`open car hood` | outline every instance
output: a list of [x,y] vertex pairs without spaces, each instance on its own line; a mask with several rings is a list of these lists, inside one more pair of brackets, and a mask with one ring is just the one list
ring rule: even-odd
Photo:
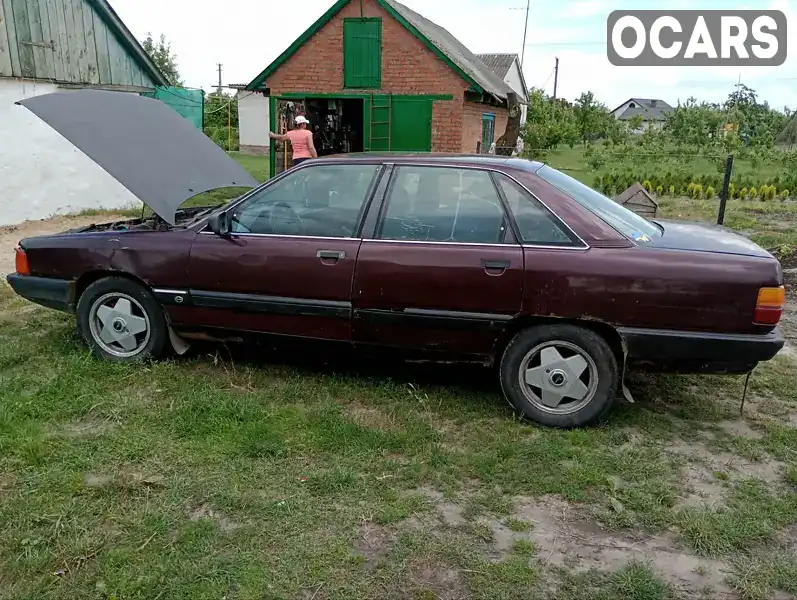
[[200,193],[224,187],[257,187],[258,182],[201,131],[163,102],[129,93],[89,90],[78,90],[40,95],[16,102],[34,113],[110,174],[169,224],[175,225],[175,213],[182,203]]

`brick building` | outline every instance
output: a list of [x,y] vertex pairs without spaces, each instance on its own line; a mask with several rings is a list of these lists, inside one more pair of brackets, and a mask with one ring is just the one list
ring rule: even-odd
[[[476,152],[504,134],[508,117],[507,96],[513,90],[446,30],[394,0],[339,0],[271,64],[246,86],[246,93],[263,94],[269,98],[269,115],[272,132],[293,128],[293,117],[304,113],[311,122],[319,155],[346,152],[393,151]],[[272,173],[280,172],[290,161],[283,144],[277,144],[272,153]]]

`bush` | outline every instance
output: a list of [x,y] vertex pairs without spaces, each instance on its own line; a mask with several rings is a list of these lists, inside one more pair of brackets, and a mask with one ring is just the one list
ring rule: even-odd
[[780,193],[780,198],[783,200],[787,200],[790,195],[790,191],[787,189],[783,189]]
[[747,187],[743,187],[740,192],[739,194],[739,198],[742,199],[747,199],[748,195],[749,195],[749,191]]
[[705,198],[708,199],[713,199],[715,196],[715,190],[713,186],[708,186],[705,191]]
[[692,189],[691,197],[694,199],[698,199],[703,198],[703,188],[701,184],[694,184],[693,188]]
[[658,185],[656,188],[656,194],[658,197],[662,197],[664,193],[664,189],[662,185]]
[[649,193],[651,193],[653,188],[650,180],[646,179],[645,179],[642,184],[643,188]]
[[757,189],[755,187],[751,187],[749,190],[749,197],[752,201],[753,200],[757,199],[759,194]]
[[736,189],[734,184],[730,182],[728,190],[728,198],[732,199],[736,198]]
[[672,197],[676,196],[675,195],[675,187],[674,185],[670,185],[669,188],[669,195]]

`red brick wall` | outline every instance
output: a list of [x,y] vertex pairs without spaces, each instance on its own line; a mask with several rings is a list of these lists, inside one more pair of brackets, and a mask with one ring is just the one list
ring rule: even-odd
[[266,82],[273,96],[288,92],[337,93],[357,93],[357,90],[343,88],[343,18],[361,17],[382,17],[382,90],[361,90],[365,93],[421,94],[451,94],[455,98],[450,101],[435,101],[433,107],[432,138],[432,152],[460,152],[462,148],[464,93],[469,85],[419,40],[397,22],[373,0],[362,0],[363,14],[360,13],[360,1],[354,0],[347,5],[278,69]]
[[[495,113],[495,118],[494,141],[496,141],[505,133],[508,120],[508,109],[497,107],[467,101],[464,103],[462,135],[461,143],[462,147],[462,152],[469,153],[474,153],[477,149],[477,143],[481,141],[482,137],[482,117],[483,113]],[[482,150],[485,152],[490,149],[487,148]]]

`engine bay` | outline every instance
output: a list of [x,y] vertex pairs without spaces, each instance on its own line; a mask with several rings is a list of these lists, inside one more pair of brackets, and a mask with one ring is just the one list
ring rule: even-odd
[[204,206],[180,209],[175,214],[175,226],[171,225],[155,214],[147,214],[144,210],[141,217],[121,220],[105,223],[93,224],[83,227],[65,231],[64,233],[89,233],[109,231],[164,231],[184,227],[193,222],[200,216],[214,210],[218,206]]

